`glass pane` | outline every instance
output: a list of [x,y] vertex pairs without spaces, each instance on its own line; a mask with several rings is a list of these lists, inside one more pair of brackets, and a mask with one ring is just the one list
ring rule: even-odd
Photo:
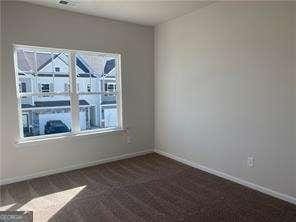
[[17,69],[18,73],[17,74],[19,82],[19,92],[24,93],[29,92],[33,92],[32,81],[35,77],[35,73],[34,71],[36,66],[35,59],[35,55],[33,51],[23,50],[24,49],[21,49],[17,50]]
[[21,76],[19,76],[19,92],[22,93],[28,93],[33,92],[32,81],[33,77],[34,79],[33,75],[32,78],[28,78]]
[[118,126],[117,119],[118,119],[117,114],[116,96],[114,95],[107,98],[102,95],[97,94],[93,95],[79,95],[79,103],[80,107],[79,118],[80,126],[81,130],[88,130],[104,128],[116,127]]
[[[17,49],[17,64],[18,70],[19,92],[24,93],[35,92],[33,93],[52,92],[60,93],[65,92],[69,92],[69,54],[62,52],[61,53],[53,52],[55,53],[34,51],[29,51],[25,49]],[[35,71],[37,68],[38,74]]]
[[[117,59],[115,58],[98,55],[92,55],[81,53],[76,53],[76,71],[77,76],[78,92],[98,92],[109,91],[114,92],[116,88],[117,67],[116,69]],[[107,84],[105,88],[105,83],[109,83]]]
[[101,79],[102,79],[102,88],[101,90],[105,92],[115,92],[116,90],[116,83],[118,74],[117,73],[117,59],[109,57],[107,57],[106,59],[105,57],[104,72]]
[[71,130],[71,119],[70,104],[70,100],[69,96],[28,96],[21,98],[21,104],[23,128],[24,137],[43,135],[70,132]]

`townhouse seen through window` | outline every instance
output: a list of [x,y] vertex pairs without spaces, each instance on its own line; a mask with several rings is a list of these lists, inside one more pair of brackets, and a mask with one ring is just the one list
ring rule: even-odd
[[116,54],[89,52],[70,50],[52,49],[27,46],[15,46],[14,51],[15,66],[19,113],[20,138],[25,138],[43,137],[50,134],[73,133],[92,131],[102,131],[121,128],[121,111],[120,102],[121,98],[120,75],[120,55]]

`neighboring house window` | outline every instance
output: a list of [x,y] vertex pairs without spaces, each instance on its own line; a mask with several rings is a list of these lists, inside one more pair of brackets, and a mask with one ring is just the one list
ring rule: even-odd
[[50,92],[50,84],[41,84],[41,91],[42,93],[46,93]]
[[113,82],[112,84],[108,84],[108,91],[114,92],[116,90],[116,86]]
[[91,85],[89,84],[87,84],[87,92],[91,92]]
[[116,91],[116,83],[105,83],[105,91],[109,92],[113,92]]
[[[19,123],[22,127],[20,130],[20,137],[29,139],[37,136],[41,136],[64,133],[70,134],[90,130],[96,130],[103,131],[107,128],[121,128],[121,105],[120,77],[120,55],[116,54],[102,53],[97,53],[93,52],[89,53],[71,50],[50,49],[34,47],[14,46],[16,72],[17,92],[19,106]],[[112,83],[107,82],[106,88],[109,96],[105,96],[105,76],[112,78]],[[54,75],[54,73],[62,70],[54,64],[62,64],[63,75]],[[70,85],[75,87],[70,91]],[[27,82],[22,82],[24,78]],[[65,74],[63,70],[67,70]],[[103,75],[99,74],[103,71]]]
[[19,88],[20,92],[25,93],[23,92],[27,92],[26,83],[23,82],[19,84]]

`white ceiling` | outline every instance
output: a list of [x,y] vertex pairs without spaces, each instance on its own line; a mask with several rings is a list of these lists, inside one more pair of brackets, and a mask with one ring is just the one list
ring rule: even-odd
[[206,6],[213,2],[209,0],[191,1],[127,1],[119,0],[115,1],[83,0],[69,0],[70,4],[63,6],[65,5],[58,4],[59,0],[24,0],[24,1],[45,6],[58,8],[71,11],[92,15],[113,19],[131,22],[144,25],[149,25],[153,26],[164,22],[174,18],[185,14]]

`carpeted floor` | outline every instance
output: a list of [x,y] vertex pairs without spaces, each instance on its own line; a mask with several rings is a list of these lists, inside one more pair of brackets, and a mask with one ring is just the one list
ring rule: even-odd
[[1,188],[1,201],[0,210],[33,210],[34,221],[51,221],[74,222],[93,221],[111,222],[125,221],[138,222],[147,221],[167,221],[218,222],[222,221],[229,222],[235,221],[246,222],[296,222],[296,206],[215,176],[184,165],[156,154],[147,155],[82,169],[3,186]]

